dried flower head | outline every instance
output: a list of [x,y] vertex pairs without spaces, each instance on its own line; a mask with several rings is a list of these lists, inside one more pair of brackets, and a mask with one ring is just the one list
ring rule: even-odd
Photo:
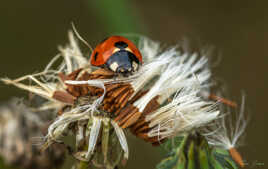
[[[166,50],[160,50],[160,44],[143,37],[142,36],[139,46],[144,62],[138,71],[132,75],[127,77],[122,77],[115,73],[104,68],[97,69],[91,66],[81,52],[72,32],[69,32],[70,45],[68,45],[64,48],[60,47],[60,54],[56,55],[44,70],[40,73],[32,75],[28,75],[18,79],[13,80],[7,79],[2,79],[5,83],[14,85],[21,88],[43,97],[49,100],[39,108],[42,109],[48,109],[57,111],[58,116],[49,127],[45,140],[44,149],[54,143],[62,140],[66,133],[73,133],[76,138],[76,142],[73,155],[78,159],[82,161],[91,161],[97,167],[115,168],[122,159],[127,159],[129,155],[129,151],[127,141],[124,133],[129,129],[133,134],[142,139],[155,145],[157,145],[166,139],[196,130],[214,120],[218,119],[221,114],[216,102],[205,100],[200,94],[209,84],[211,75],[206,55],[200,56],[196,53],[179,52],[175,46]],[[62,64],[56,66],[56,60],[62,58]],[[25,79],[36,84],[25,84]]]

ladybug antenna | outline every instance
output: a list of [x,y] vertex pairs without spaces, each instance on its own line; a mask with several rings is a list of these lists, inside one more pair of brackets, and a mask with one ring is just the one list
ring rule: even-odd
[[93,49],[89,43],[81,37],[76,28],[73,22],[71,22],[72,27],[74,32],[78,39],[84,43],[91,51],[92,53],[93,51]]

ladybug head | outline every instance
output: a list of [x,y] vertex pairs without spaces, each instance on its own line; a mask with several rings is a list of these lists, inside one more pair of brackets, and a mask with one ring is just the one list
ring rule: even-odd
[[114,53],[113,53],[107,61],[105,65],[111,70],[119,74],[121,74],[125,76],[127,76],[137,71],[139,67],[140,63],[139,61],[133,53],[124,49],[121,49]]
[[129,40],[123,37],[119,36],[113,36],[106,39],[96,47],[91,56],[91,65],[107,68],[114,72],[118,74],[122,74],[123,76],[127,76],[135,72],[139,69],[140,64],[142,64],[142,57],[139,51],[133,43]]

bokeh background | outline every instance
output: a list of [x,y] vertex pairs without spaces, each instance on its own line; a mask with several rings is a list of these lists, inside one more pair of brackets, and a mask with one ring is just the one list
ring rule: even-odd
[[[248,164],[245,168],[268,168],[267,151],[268,137],[267,133],[268,125],[267,121],[268,113],[267,109],[268,83],[267,71],[268,63],[268,1],[232,0],[218,0],[186,1],[174,0],[164,1],[150,0],[142,1],[135,0],[131,1],[121,0],[36,0],[0,1],[0,77],[8,77],[13,78],[42,70],[47,63],[57,52],[57,46],[67,44],[67,32],[71,27],[70,22],[74,22],[81,35],[93,46],[109,35],[121,33],[139,33],[168,45],[177,43],[186,37],[190,43],[200,46],[207,45],[213,46],[221,56],[221,61],[215,70],[216,75],[227,84],[229,92],[233,98],[240,98],[242,89],[246,94],[246,107],[251,116],[251,120],[247,129],[244,144],[239,150]],[[161,158],[161,151],[133,137],[129,137],[130,143],[130,159],[127,164],[127,169],[145,168],[147,169],[154,168]],[[10,86],[0,83],[0,101],[6,101],[12,96],[25,96],[26,92]]]

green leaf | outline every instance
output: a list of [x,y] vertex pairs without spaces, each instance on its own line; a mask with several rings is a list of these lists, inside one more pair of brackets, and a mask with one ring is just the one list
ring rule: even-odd
[[230,153],[226,150],[218,148],[213,148],[211,154],[211,161],[213,161],[214,160],[218,167],[219,164],[221,167],[216,168],[219,169],[217,168],[222,169],[220,168],[224,169],[226,168],[229,169],[238,169],[237,165],[236,164],[233,160],[229,154]]
[[197,133],[193,133],[182,137],[177,137],[174,145],[174,140],[168,140],[162,147],[166,148],[169,152],[167,157],[162,160],[157,166],[156,169],[238,169],[236,164],[231,157],[228,151],[223,149],[212,147],[208,145],[207,141],[204,137]]

